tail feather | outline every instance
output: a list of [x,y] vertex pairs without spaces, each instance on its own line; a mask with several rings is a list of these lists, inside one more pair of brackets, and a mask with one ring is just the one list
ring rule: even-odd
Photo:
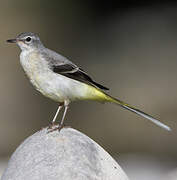
[[164,124],[158,120],[144,112],[136,108],[135,108],[128,104],[120,100],[115,98],[108,95],[107,96],[107,100],[110,102],[112,102],[119,105],[120,106],[126,109],[139,115],[149,120],[160,127],[168,131],[171,131],[171,128],[168,126]]

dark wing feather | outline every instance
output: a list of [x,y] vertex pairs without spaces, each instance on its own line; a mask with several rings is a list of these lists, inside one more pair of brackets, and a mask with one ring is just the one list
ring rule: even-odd
[[58,73],[70,78],[71,78],[75,80],[79,80],[78,81],[86,83],[90,85],[92,85],[104,90],[109,90],[108,88],[101,85],[92,80],[92,78],[87,75],[84,71],[76,66],[75,66],[72,64],[65,64],[61,65],[57,65],[59,66],[53,65],[52,68],[53,66],[53,71],[56,73]]

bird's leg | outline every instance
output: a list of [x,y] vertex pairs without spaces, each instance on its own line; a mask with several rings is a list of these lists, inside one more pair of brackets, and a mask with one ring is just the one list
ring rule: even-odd
[[63,104],[60,104],[58,107],[58,108],[54,117],[52,121],[49,125],[48,129],[51,129],[54,125],[55,127],[55,122],[58,115],[60,111],[63,106]]
[[57,110],[55,115],[52,121],[53,126],[54,125],[57,117],[62,107],[61,105],[60,105]]
[[60,130],[59,131],[64,127],[64,121],[67,111],[69,107],[68,105],[70,104],[65,102],[64,105],[65,109],[64,110],[63,116],[61,122],[58,126],[51,130],[49,131],[52,132],[56,130]]
[[62,119],[60,124],[59,125],[59,129],[58,127],[59,130],[63,128],[64,126],[64,121],[67,111],[69,107],[70,106],[66,105],[64,111]]

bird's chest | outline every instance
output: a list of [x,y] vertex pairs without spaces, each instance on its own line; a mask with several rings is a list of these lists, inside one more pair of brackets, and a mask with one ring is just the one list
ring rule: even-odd
[[52,78],[51,75],[51,71],[48,67],[47,62],[45,62],[41,55],[36,52],[29,52],[27,53],[22,53],[20,56],[20,61],[22,66],[30,81],[38,91],[39,91],[46,96],[50,94],[50,79]]

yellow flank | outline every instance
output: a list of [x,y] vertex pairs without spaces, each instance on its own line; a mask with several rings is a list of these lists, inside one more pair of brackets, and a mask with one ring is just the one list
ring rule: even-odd
[[88,85],[87,86],[87,92],[85,98],[84,96],[84,100],[92,100],[102,102],[109,102],[117,104],[122,106],[126,106],[132,108],[133,108],[132,106],[122,101],[111,96],[107,94],[101,90],[92,86]]
[[86,100],[92,100],[102,102],[114,102],[114,99],[105,93],[101,90],[97,88],[90,85],[87,85],[87,87],[86,94],[83,99]]

